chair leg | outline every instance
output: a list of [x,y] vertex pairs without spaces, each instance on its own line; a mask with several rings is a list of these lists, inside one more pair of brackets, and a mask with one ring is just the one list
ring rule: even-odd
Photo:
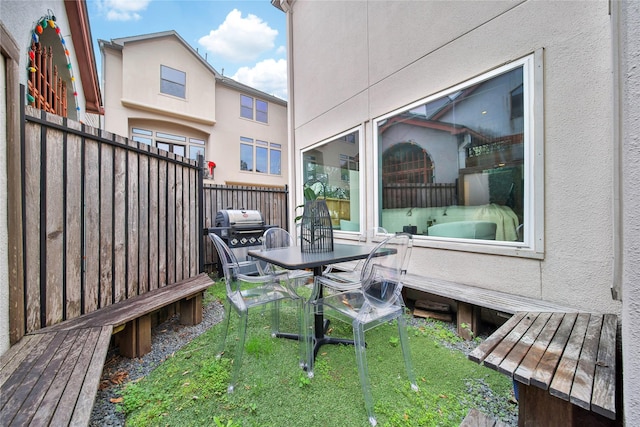
[[280,332],[280,305],[281,305],[279,300],[277,300],[273,302],[273,306],[271,307],[272,313],[271,336],[274,337]]
[[317,308],[315,303],[310,302],[304,303],[304,311],[303,315],[304,319],[304,331],[303,335],[304,339],[303,348],[305,354],[307,374],[309,378],[314,378],[314,363],[315,359],[314,350],[315,330],[314,315]]
[[408,340],[408,336],[405,318],[402,315],[398,317],[397,321],[399,336],[405,364],[405,368],[413,391],[418,391],[418,387],[416,381],[414,372],[412,362]]
[[239,338],[236,349],[236,354],[233,363],[231,381],[228,387],[228,393],[233,393],[236,385],[239,374],[240,369],[242,365],[242,360],[246,335],[248,319],[248,311],[240,311],[239,315],[240,315],[238,331],[238,338]]
[[299,364],[300,368],[304,368],[306,366],[308,358],[307,355],[307,344],[306,321],[305,305],[304,300],[301,298],[295,301],[298,317],[298,340],[299,360]]
[[365,406],[370,424],[376,427],[377,423],[373,410],[373,399],[369,380],[368,367],[366,357],[366,345],[365,340],[364,325],[354,319],[353,325],[355,348],[357,364],[363,393]]
[[230,302],[228,301],[224,308],[225,312],[225,316],[224,323],[222,327],[222,334],[218,348],[216,354],[216,358],[220,358],[224,351],[229,327],[231,312],[233,310]]

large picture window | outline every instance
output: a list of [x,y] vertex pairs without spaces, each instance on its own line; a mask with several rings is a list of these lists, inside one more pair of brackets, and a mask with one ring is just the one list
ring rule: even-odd
[[336,137],[318,144],[302,152],[304,188],[311,188],[317,197],[326,199],[331,217],[333,229],[338,230],[356,232],[360,231],[361,212],[360,207],[360,146],[359,141],[360,129],[349,131]]
[[379,225],[391,232],[407,232],[430,240],[522,246],[528,241],[527,228],[532,226],[534,195],[532,143],[533,58],[529,57],[498,69],[375,120],[377,132],[377,165]]

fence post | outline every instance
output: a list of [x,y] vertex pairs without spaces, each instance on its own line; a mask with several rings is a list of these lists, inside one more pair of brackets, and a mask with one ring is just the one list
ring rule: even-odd
[[197,163],[198,161],[197,186],[198,221],[198,240],[199,272],[200,273],[204,272],[204,250],[203,239],[204,233],[203,229],[204,223],[204,193],[203,189],[204,167],[204,157],[202,154],[198,154]]
[[285,184],[284,188],[285,198],[284,196],[285,202],[285,222],[286,226],[282,228],[284,228],[288,229],[289,227],[289,195],[288,184]]

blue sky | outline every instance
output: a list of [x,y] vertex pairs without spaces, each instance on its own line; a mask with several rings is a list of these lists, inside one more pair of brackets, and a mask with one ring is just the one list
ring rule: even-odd
[[218,72],[250,86],[287,100],[286,71],[286,15],[267,0],[86,0],[98,69],[101,73],[101,55],[97,41],[174,30],[209,62]]

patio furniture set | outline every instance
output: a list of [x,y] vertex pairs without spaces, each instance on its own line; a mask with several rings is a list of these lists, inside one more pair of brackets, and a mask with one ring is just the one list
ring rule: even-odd
[[[356,245],[322,242],[321,249],[310,247],[305,250],[304,244],[296,246],[288,232],[279,228],[270,228],[264,233],[262,250],[249,250],[248,255],[259,261],[265,262],[267,267],[262,275],[248,276],[240,273],[241,263],[222,239],[214,233],[210,234],[222,262],[227,290],[227,311],[223,334],[217,354],[223,353],[231,312],[235,311],[239,316],[239,339],[228,391],[233,392],[236,385],[241,364],[249,309],[273,303],[272,336],[298,339],[300,352],[299,364],[312,379],[314,362],[320,346],[328,344],[350,344],[355,346],[357,363],[364,397],[365,406],[370,423],[376,425],[366,360],[365,331],[388,321],[397,320],[401,347],[404,357],[407,373],[412,389],[417,391],[408,345],[403,303],[401,295],[402,283],[411,249],[411,236],[406,234],[386,235],[378,245]],[[279,303],[287,298],[296,304],[299,317],[299,330],[297,334],[284,334],[279,331]],[[354,260],[364,260],[360,274],[342,280],[337,277],[325,282],[323,272],[328,265]],[[328,323],[327,317],[352,324],[354,328],[354,340],[330,337],[325,334]],[[297,292],[299,287],[307,286],[312,280],[313,286],[310,299],[306,302]],[[248,283],[253,284],[244,290],[242,286]],[[324,295],[325,289],[331,289],[330,294]],[[313,230],[309,236],[318,234]]]

